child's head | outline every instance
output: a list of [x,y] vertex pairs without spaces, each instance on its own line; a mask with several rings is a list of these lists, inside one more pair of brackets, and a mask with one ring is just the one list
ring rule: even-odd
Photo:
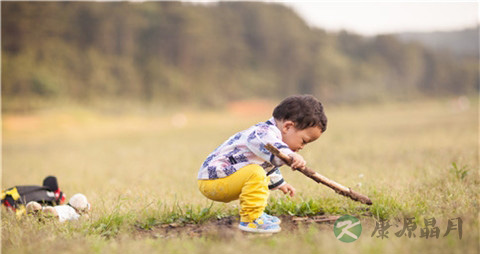
[[326,129],[327,125],[327,118],[324,112],[322,104],[314,97],[310,95],[296,95],[285,98],[274,110],[273,116],[280,126],[278,126],[282,133],[282,139],[294,152],[302,149],[305,144],[312,142],[318,138]]
[[274,110],[273,113],[273,117],[277,120],[283,121],[285,120],[289,120],[295,123],[295,127],[300,130],[304,129],[308,127],[320,127],[322,133],[325,132],[327,125],[327,117],[325,116],[322,104],[314,97],[310,95],[296,95],[285,98]]

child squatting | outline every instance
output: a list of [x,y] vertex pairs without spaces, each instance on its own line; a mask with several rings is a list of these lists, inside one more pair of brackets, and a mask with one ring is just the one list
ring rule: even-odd
[[200,168],[198,175],[198,184],[200,192],[206,197],[212,200],[222,202],[228,202],[239,199],[240,203],[240,218],[239,229],[249,232],[262,233],[275,233],[280,231],[280,219],[264,213],[270,190],[279,190],[293,197],[296,189],[284,180],[278,168],[284,164],[282,160],[276,157],[264,147],[268,142],[292,159],[291,168],[304,168],[306,163],[302,156],[297,153],[307,144],[317,140],[326,129],[327,125],[327,118],[324,112],[322,104],[314,97],[310,95],[295,95],[286,98],[274,109],[272,118],[235,134],[217,148],[209,155]]

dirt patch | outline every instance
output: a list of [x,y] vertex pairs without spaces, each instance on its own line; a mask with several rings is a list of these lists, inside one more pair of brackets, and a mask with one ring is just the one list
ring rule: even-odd
[[[231,216],[229,217],[221,218],[216,220],[212,220],[199,224],[183,224],[175,223],[158,225],[150,229],[137,228],[136,237],[141,238],[147,237],[154,238],[166,238],[210,236],[220,238],[230,238],[235,235],[240,234],[246,234],[237,228],[239,221],[238,216]],[[340,216],[316,216],[308,217],[286,216],[278,216],[282,221],[281,226],[283,232],[292,232],[300,230],[303,227],[311,225],[322,225],[329,229],[331,226]]]
[[271,114],[275,106],[275,105],[272,101],[256,99],[258,100],[251,100],[246,100],[234,101],[228,104],[228,110],[232,113],[236,115],[243,116],[250,116],[267,115]]
[[29,131],[37,129],[40,125],[42,120],[38,117],[29,115],[4,115],[2,119],[3,121],[3,127],[5,131],[10,131],[14,130],[17,131]]

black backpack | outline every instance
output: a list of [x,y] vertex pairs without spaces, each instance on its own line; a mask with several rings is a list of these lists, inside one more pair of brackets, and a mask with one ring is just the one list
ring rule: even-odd
[[15,186],[2,191],[1,200],[2,204],[8,208],[16,212],[17,216],[25,213],[25,205],[31,201],[35,201],[44,205],[52,205],[50,206],[58,205],[64,203],[65,199],[65,195],[61,191],[58,186],[56,177],[52,176],[49,176],[44,179],[42,186]]

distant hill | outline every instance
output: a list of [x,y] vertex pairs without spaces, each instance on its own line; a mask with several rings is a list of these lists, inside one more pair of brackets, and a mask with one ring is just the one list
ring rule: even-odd
[[[370,38],[344,31],[336,33],[310,27],[291,9],[281,4],[245,2],[222,2],[212,5],[201,5],[178,2],[147,2],[134,4],[126,2],[19,2],[1,1],[1,77],[2,111],[25,111],[68,101],[87,105],[129,101],[171,107],[179,105],[213,107],[224,106],[233,101],[258,98],[278,100],[292,94],[311,94],[331,103],[358,103],[364,101],[381,101],[422,97],[478,94],[478,60],[474,57],[455,57],[417,43],[403,42],[394,35],[380,35]],[[433,34],[426,37],[440,47],[453,45],[466,55],[478,53],[478,29],[453,34]]]
[[396,34],[394,35],[403,41],[408,42],[416,41],[421,43],[436,50],[449,50],[455,54],[455,55],[464,57],[467,56],[473,56],[478,58],[479,54],[479,27],[477,26],[475,27],[469,28],[461,30],[451,31],[434,32],[418,33],[419,32],[411,33],[404,33]]

